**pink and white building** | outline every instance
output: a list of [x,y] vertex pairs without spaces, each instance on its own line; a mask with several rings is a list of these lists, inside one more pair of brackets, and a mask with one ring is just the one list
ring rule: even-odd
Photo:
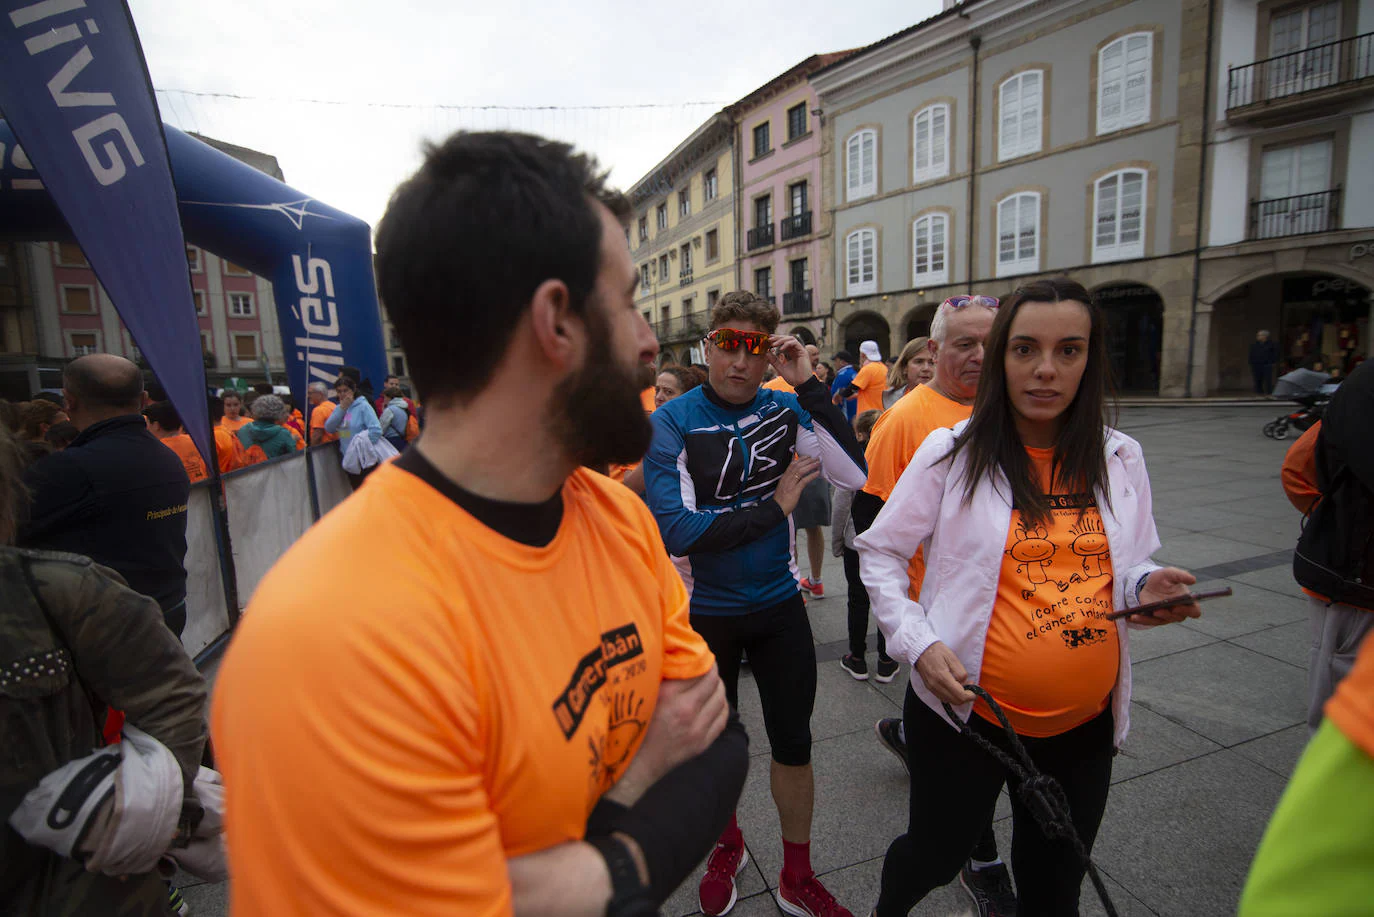
[[784,315],[779,331],[795,334],[806,343],[824,344],[825,317],[830,311],[834,282],[824,243],[830,230],[821,199],[822,136],[819,105],[808,80],[809,74],[842,58],[847,52],[811,56],[730,107],[738,130],[741,165],[736,204],[742,240],[739,270],[742,286],[773,301]]

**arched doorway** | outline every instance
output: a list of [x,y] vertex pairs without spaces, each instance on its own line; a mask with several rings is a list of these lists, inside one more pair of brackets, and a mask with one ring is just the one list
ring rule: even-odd
[[1093,294],[1106,319],[1107,350],[1114,381],[1118,392],[1129,394],[1155,394],[1159,393],[1163,316],[1163,300],[1150,286],[1128,283],[1116,283],[1099,288]]
[[873,340],[877,342],[885,358],[891,355],[887,352],[891,345],[890,327],[885,319],[875,313],[865,312],[853,316],[845,323],[842,329],[843,347],[858,361],[859,346],[866,340]]
[[816,344],[816,339],[814,334],[811,329],[805,326],[798,326],[791,329],[790,334],[795,337],[805,345],[812,345]]
[[936,305],[918,307],[910,312],[906,318],[903,327],[904,333],[903,342],[909,342],[917,338],[928,336],[935,311]]
[[1347,374],[1368,350],[1371,316],[1371,291],[1359,282],[1332,274],[1309,272],[1257,276],[1231,289],[1214,302],[1212,341],[1216,357],[1214,384],[1218,390],[1250,391],[1253,383],[1248,361],[1249,348],[1259,330],[1267,330],[1278,346],[1279,361],[1274,377],[1296,368],[1315,368]]

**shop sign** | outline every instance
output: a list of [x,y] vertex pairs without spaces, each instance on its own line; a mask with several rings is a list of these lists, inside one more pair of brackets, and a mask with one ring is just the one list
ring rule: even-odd
[[1351,263],[1363,257],[1367,257],[1374,253],[1374,240],[1366,240],[1354,244],[1350,247],[1348,259]]

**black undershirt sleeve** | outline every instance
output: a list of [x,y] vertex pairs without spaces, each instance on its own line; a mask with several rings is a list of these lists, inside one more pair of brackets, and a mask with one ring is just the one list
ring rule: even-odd
[[851,509],[851,517],[855,525],[856,535],[862,534],[870,527],[885,504],[882,499],[865,491],[860,491],[855,494]]
[[786,521],[787,517],[776,500],[770,499],[753,507],[719,514],[702,535],[693,542],[686,553],[721,552],[758,540]]
[[617,831],[634,838],[643,852],[651,880],[651,894],[657,903],[664,902],[710,851],[731,818],[741,794],[749,765],[748,737],[737,713],[732,710],[724,731],[706,751],[674,769],[649,788],[633,807],[624,807],[603,798],[593,810],[587,822],[586,837],[606,836]]
[[813,423],[828,433],[858,467],[866,472],[867,468],[863,447],[857,440],[852,426],[848,421],[841,407],[832,403],[828,390],[814,375],[795,390],[800,406],[811,415]]

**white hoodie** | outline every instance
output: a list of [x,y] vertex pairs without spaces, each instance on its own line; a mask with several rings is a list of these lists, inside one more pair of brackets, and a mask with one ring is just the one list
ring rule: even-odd
[[[967,425],[967,420],[952,428],[933,431],[916,452],[872,526],[856,539],[862,578],[870,594],[872,609],[892,657],[914,664],[931,644],[942,641],[958,656],[974,683],[979,680],[986,637],[996,599],[1003,552],[1013,513],[1009,486],[999,470],[992,481],[984,477],[967,505],[964,500],[967,451],[951,463],[942,461]],[[1108,427],[1105,446],[1109,500],[1100,493],[1096,496],[1110,551],[1115,609],[1139,605],[1138,584],[1144,575],[1160,567],[1150,557],[1160,545],[1152,513],[1151,490],[1141,448],[1132,438]],[[1126,618],[1117,622],[1120,652],[1118,676],[1113,695],[1116,746],[1120,746],[1128,734],[1131,669]],[[922,544],[927,567],[918,603],[909,598],[908,562]],[[913,670],[910,681],[917,696],[943,718],[943,707]],[[970,702],[955,709],[966,722],[973,706]]]

